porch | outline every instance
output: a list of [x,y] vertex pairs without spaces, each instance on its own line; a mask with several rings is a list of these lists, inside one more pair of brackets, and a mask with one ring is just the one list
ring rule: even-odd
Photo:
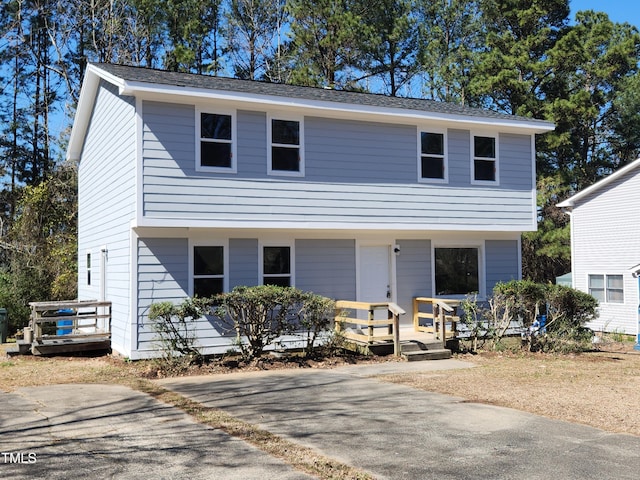
[[111,302],[105,301],[80,301],[74,300],[57,302],[30,302],[31,314],[29,326],[24,329],[24,338],[17,341],[16,346],[9,354],[25,354],[42,355],[91,351],[108,350],[111,346]]
[[457,310],[461,301],[416,296],[413,300],[412,325],[400,325],[400,317],[407,313],[394,302],[369,303],[339,300],[336,304],[335,328],[347,341],[350,347],[357,351],[380,355],[392,354],[403,357],[410,361],[450,358],[452,350],[458,349],[457,325],[460,320]]

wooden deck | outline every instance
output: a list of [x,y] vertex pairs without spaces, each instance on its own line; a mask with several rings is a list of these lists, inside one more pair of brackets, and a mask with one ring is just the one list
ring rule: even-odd
[[28,345],[29,351],[35,355],[42,355],[88,351],[108,350],[111,345],[111,302],[103,301],[80,301],[75,300],[58,302],[30,302],[31,312],[30,326],[26,328],[22,348]]

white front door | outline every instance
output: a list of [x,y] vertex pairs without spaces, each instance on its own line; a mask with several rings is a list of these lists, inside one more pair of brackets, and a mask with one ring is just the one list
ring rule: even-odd
[[[373,303],[379,303],[392,301],[391,262],[390,253],[391,247],[388,245],[378,245],[374,246],[360,246],[359,286],[360,284],[358,301]],[[386,311],[380,312],[381,318],[386,318]]]

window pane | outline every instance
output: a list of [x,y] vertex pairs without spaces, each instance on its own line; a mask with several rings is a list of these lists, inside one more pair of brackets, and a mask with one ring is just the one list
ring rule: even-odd
[[201,297],[209,297],[223,292],[223,278],[195,278],[194,281],[194,296]]
[[474,160],[474,179],[478,180],[495,181],[495,162],[490,160]]
[[264,268],[263,270],[265,275],[269,275],[290,274],[290,247],[264,247]]
[[474,157],[491,158],[496,158],[495,151],[495,137],[488,137],[474,136]]
[[443,141],[444,135],[435,133],[421,132],[421,154],[444,155],[444,145]]
[[286,287],[290,286],[290,278],[291,277],[288,276],[284,277],[264,277],[263,282],[264,285],[273,285],[277,286]]
[[202,141],[201,144],[201,165],[211,167],[223,167],[230,168],[232,164],[231,153],[231,143],[206,142]]
[[272,147],[272,170],[292,171],[296,172],[299,171],[299,148],[276,147]]
[[231,115],[224,115],[205,113],[201,113],[201,138],[215,139],[232,140],[231,131]]
[[223,247],[219,246],[214,247],[194,247],[194,275],[223,275],[224,271],[223,254]]
[[466,294],[479,291],[478,260],[478,248],[435,248],[435,259],[436,263],[435,268],[436,295]]
[[272,143],[281,144],[299,145],[299,121],[273,120],[272,122]]
[[607,290],[606,294],[607,298],[607,302],[612,303],[624,303],[624,298],[623,275],[607,275]]
[[621,275],[607,275],[607,288],[614,289],[618,289],[622,290],[623,288],[623,276]]
[[421,159],[421,173],[423,178],[444,179],[444,162],[443,158],[423,156]]
[[588,279],[589,283],[589,294],[593,296],[597,300],[600,302],[605,302],[604,279],[604,275],[589,275]]
[[604,289],[604,276],[602,275],[589,275],[589,288],[595,288]]

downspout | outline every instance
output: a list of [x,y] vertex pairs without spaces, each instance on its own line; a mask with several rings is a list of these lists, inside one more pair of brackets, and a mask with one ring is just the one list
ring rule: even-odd
[[639,304],[638,308],[637,325],[637,330],[636,343],[634,347],[635,350],[640,350],[640,271],[636,270],[638,271],[631,272],[633,277],[638,279]]

